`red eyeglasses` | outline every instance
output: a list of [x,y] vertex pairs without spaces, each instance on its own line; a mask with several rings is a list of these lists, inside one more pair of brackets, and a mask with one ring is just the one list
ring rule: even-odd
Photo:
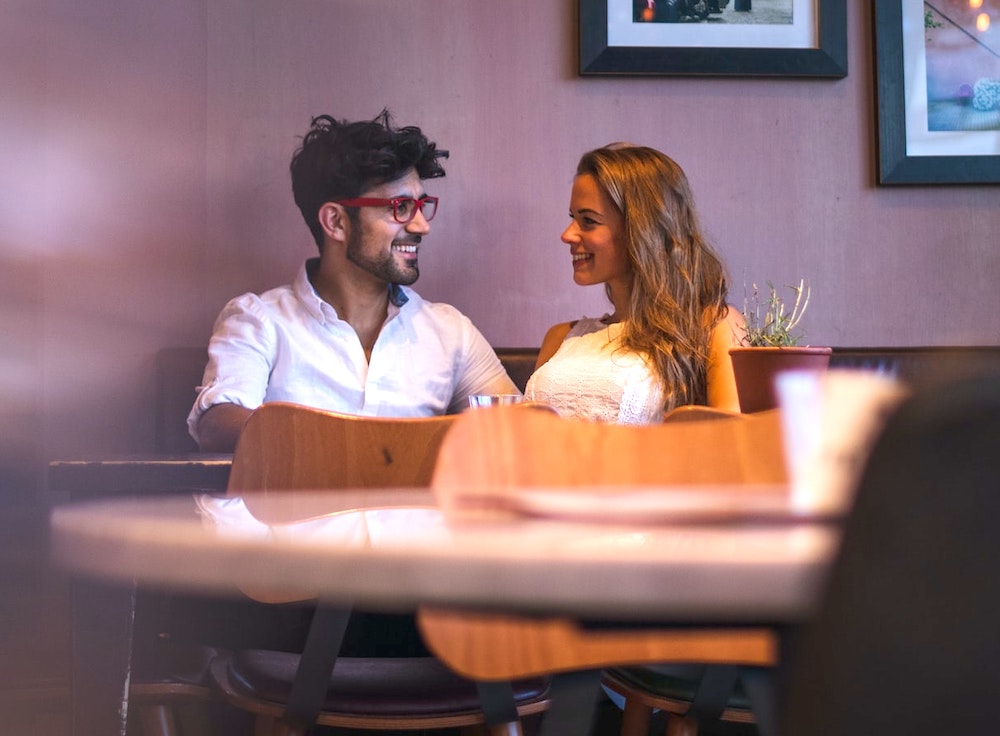
[[425,220],[429,222],[435,216],[439,199],[437,196],[425,196],[418,199],[407,197],[398,197],[389,199],[375,198],[358,198],[339,200],[334,201],[335,203],[352,207],[379,206],[392,207],[394,220],[401,224],[406,224],[412,221],[418,211],[422,212]]

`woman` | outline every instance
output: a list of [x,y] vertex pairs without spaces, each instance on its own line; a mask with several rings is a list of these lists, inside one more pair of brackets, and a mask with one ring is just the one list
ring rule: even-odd
[[740,411],[728,349],[739,344],[743,323],[738,311],[726,305],[727,281],[723,263],[700,233],[690,188],[683,170],[671,159],[653,148],[616,144],[586,153],[579,163],[573,185],[570,206],[571,222],[561,237],[570,247],[575,282],[580,285],[603,284],[614,311],[598,319],[588,318],[552,326],[544,338],[535,370],[526,387],[525,398],[550,404],[562,415],[622,423],[660,422],[663,412],[690,403]]

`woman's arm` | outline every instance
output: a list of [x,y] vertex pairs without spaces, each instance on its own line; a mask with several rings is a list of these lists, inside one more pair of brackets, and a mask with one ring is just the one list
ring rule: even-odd
[[732,363],[728,350],[739,345],[743,332],[744,321],[740,312],[730,306],[725,317],[716,324],[712,331],[708,365],[707,388],[708,406],[739,412],[740,408]]

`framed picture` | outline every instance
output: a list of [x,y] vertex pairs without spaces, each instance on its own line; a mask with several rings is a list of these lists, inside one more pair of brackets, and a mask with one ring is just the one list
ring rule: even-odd
[[580,75],[679,75],[843,78],[847,73],[846,0],[580,0]]
[[1000,182],[1000,16],[995,28],[987,11],[997,3],[988,0],[874,0],[874,22],[876,69],[876,103],[878,126],[878,183],[884,185],[913,184],[967,184]]

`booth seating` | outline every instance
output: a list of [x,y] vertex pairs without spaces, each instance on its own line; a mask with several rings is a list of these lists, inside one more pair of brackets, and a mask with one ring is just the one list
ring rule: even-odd
[[[1000,345],[988,346],[926,347],[834,347],[830,367],[865,368],[893,374],[918,388],[933,384],[1000,373]],[[173,347],[160,350],[156,358],[156,395],[155,399],[156,425],[156,452],[166,454],[197,452],[197,447],[186,431],[186,418],[195,398],[195,388],[200,384],[207,359],[206,347]],[[537,348],[500,347],[496,351],[513,381],[522,391],[534,368],[538,352]]]

